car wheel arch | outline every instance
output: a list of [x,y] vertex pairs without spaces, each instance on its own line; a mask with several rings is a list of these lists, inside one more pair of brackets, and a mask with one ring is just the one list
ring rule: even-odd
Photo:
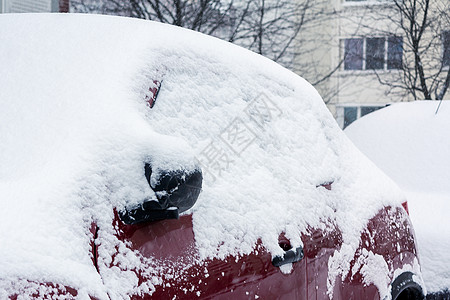
[[416,282],[415,283],[413,276],[415,275],[411,272],[404,272],[397,277],[391,284],[391,292],[392,300],[404,300],[408,299],[409,300],[424,299],[425,297],[421,286]]

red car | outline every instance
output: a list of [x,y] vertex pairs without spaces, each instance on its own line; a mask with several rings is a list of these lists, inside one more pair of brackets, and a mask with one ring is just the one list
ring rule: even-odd
[[423,299],[425,294],[412,226],[401,191],[351,144],[339,128],[315,89],[300,77],[265,58],[225,42],[180,28],[134,19],[79,15],[42,15],[0,15],[0,133],[3,143],[0,147],[0,197],[5,212],[0,227],[0,299],[64,299]]
[[[323,230],[313,228],[302,234],[303,247],[292,248],[289,240],[281,233],[279,237],[279,247],[284,250],[284,255],[272,257],[259,242],[253,252],[242,257],[232,257],[208,260],[199,265],[192,261],[192,255],[196,256],[195,240],[191,215],[185,215],[176,220],[164,220],[131,225],[124,224],[119,217],[114,220],[119,239],[130,243],[130,247],[138,251],[145,257],[158,259],[170,268],[170,272],[163,277],[165,285],[156,288],[151,295],[135,295],[133,299],[149,298],[162,299],[184,298],[247,299],[382,299],[376,285],[365,283],[364,276],[368,251],[385,259],[390,270],[401,270],[404,265],[413,265],[417,255],[411,223],[402,208],[386,207],[370,220],[365,231],[361,236],[361,244],[349,267],[356,273],[338,277],[331,294],[327,294],[328,263],[335,250],[342,247],[342,236],[338,228]],[[397,275],[388,286],[391,299],[424,299],[422,287],[418,283],[412,270],[393,273]],[[293,270],[287,276],[280,271],[280,267],[286,264],[293,264]],[[94,254],[97,250],[97,246],[93,246]],[[378,265],[370,267],[382,267]]]

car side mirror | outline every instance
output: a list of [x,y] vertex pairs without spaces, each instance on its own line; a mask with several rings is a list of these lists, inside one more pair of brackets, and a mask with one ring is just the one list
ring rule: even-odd
[[165,170],[158,173],[158,177],[154,180],[155,184],[152,186],[152,175],[153,171],[150,164],[146,163],[144,167],[145,175],[147,181],[152,189],[156,194],[157,200],[152,199],[145,201],[137,207],[120,211],[119,214],[120,219],[126,224],[136,224],[144,222],[154,221],[166,219],[178,219],[179,213],[186,211],[194,205],[197,200],[202,188],[202,173],[200,167],[193,171],[179,170]]

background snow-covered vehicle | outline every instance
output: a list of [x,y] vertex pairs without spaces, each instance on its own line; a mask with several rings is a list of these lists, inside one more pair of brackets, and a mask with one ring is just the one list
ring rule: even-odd
[[267,59],[227,43],[187,30],[150,22],[121,18],[75,15],[0,15],[0,198],[4,214],[0,222],[0,298],[76,297],[102,299],[153,298],[334,299],[420,299],[424,292],[411,224],[402,203],[406,201],[396,186],[355,149],[338,127],[315,90],[301,78]]
[[[407,197],[412,219],[414,223],[415,233],[421,260],[423,280],[427,289],[427,299],[450,299],[450,251],[450,220],[447,215],[450,210],[450,186],[446,183],[450,175],[448,152],[450,148],[450,140],[441,137],[446,136],[450,130],[450,102],[420,101],[413,102],[392,104],[388,107],[358,120],[345,129],[345,133],[364,154],[397,183]],[[431,157],[429,149],[435,149]]]

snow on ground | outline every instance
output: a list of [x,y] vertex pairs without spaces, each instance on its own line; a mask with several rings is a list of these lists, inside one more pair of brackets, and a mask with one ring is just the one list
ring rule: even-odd
[[[202,163],[204,174],[203,191],[192,211],[195,237],[199,253],[197,259],[250,253],[258,238],[273,255],[282,255],[277,236],[284,231],[295,247],[301,244],[300,233],[309,226],[321,228],[327,220],[333,222],[341,229],[349,260],[353,258],[350,252],[358,249],[360,233],[370,219],[385,205],[399,206],[404,199],[399,189],[355,149],[338,127],[315,89],[301,78],[267,59],[231,44],[187,30],[142,20],[90,15],[42,15],[0,15],[0,204],[3,212],[0,225],[0,297],[16,292],[30,282],[54,282],[77,289],[84,296],[123,298],[128,294],[152,289],[160,283],[164,266],[153,260],[146,261],[116,238],[112,227],[113,211],[155,197],[144,177],[143,162],[150,162],[155,168],[194,169],[196,158]],[[98,239],[100,278],[89,257],[90,227],[93,220],[101,228]],[[150,112],[144,100],[155,79],[163,81],[155,107]],[[133,269],[145,275],[148,281],[139,283]],[[332,181],[334,188],[330,191],[316,186]],[[221,158],[209,165],[207,154]]]
[[415,101],[417,102],[395,104],[366,116],[350,125],[345,132],[359,149],[398,184],[406,193],[408,200],[411,218],[415,228],[425,283],[429,292],[435,292],[446,288],[450,289],[450,166],[450,101],[444,101],[437,115],[434,115],[439,102],[431,101]]

